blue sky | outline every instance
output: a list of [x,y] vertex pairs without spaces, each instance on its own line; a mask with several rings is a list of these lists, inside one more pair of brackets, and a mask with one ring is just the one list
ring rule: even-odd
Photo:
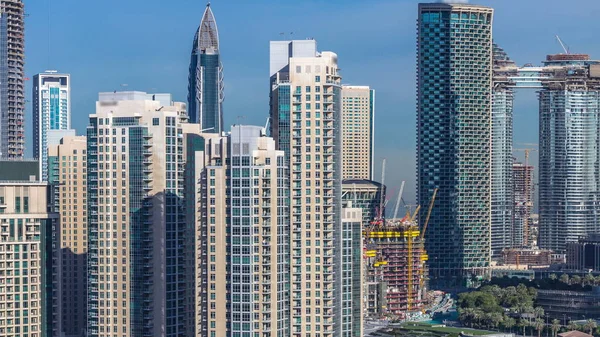
[[[243,123],[264,125],[268,114],[268,42],[282,38],[280,33],[285,32],[285,38],[316,38],[320,50],[330,50],[337,53],[344,83],[371,86],[377,91],[376,114],[376,180],[380,180],[380,164],[383,157],[387,158],[386,184],[391,192],[397,191],[402,180],[406,180],[405,197],[409,202],[414,199],[415,179],[415,57],[417,0],[334,0],[324,1],[310,0],[294,1],[272,0],[218,0],[211,2],[220,33],[221,50],[225,71],[226,98],[224,108],[226,125],[235,123],[237,116],[244,116]],[[32,78],[34,74],[50,68],[72,74],[72,123],[79,133],[83,134],[89,114],[94,112],[98,92],[124,89],[121,84],[127,84],[126,89],[153,92],[171,92],[177,101],[185,101],[187,96],[187,75],[192,39],[205,7],[206,2],[194,0],[103,0],[99,1],[49,0],[25,0],[26,14],[26,76]],[[600,47],[598,43],[600,0],[576,0],[566,5],[565,0],[482,0],[471,2],[495,7],[494,38],[518,64],[530,63],[539,64],[546,54],[562,52],[554,37],[557,33],[574,52],[588,53],[600,59]],[[538,143],[537,101],[534,92],[518,92],[515,110],[515,143]],[[31,106],[27,106],[27,153],[31,154],[32,143]],[[27,82],[27,98],[31,96],[31,83]]]

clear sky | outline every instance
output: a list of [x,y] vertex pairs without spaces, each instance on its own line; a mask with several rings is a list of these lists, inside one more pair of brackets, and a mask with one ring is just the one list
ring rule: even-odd
[[[237,116],[244,116],[242,123],[264,125],[268,116],[269,74],[269,40],[315,38],[321,51],[331,50],[337,53],[345,84],[369,85],[376,90],[376,180],[380,179],[381,158],[387,158],[386,184],[390,192],[398,191],[401,180],[406,180],[405,199],[409,202],[414,201],[415,177],[415,73],[417,1],[411,0],[307,0],[295,1],[273,0],[216,0],[211,3],[218,25],[225,76],[225,93],[224,112],[226,125],[237,123]],[[89,114],[94,112],[98,92],[127,89],[154,92],[171,92],[177,101],[186,101],[189,58],[193,38],[207,2],[195,0],[24,0],[26,11],[26,76],[32,79],[34,74],[49,69],[72,74],[72,122],[79,134],[84,134]],[[537,64],[548,54],[562,51],[554,36],[558,34],[573,52],[589,53],[592,57],[600,58],[600,22],[597,15],[600,11],[600,0],[481,0],[470,2],[495,7],[494,38],[518,64],[530,63]],[[524,147],[517,143],[538,143],[538,113],[535,92],[518,92],[515,110],[515,147]],[[31,106],[28,102],[27,113],[27,154],[32,154],[32,135]],[[31,96],[31,82],[27,82],[27,98]]]

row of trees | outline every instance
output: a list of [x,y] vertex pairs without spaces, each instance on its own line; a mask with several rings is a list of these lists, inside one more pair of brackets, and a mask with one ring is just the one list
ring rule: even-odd
[[511,332],[516,329],[524,335],[536,333],[540,337],[545,328],[555,337],[560,330],[579,330],[588,332],[592,334],[597,328],[596,321],[588,320],[585,325],[578,325],[573,322],[566,327],[561,326],[560,321],[554,320],[547,326],[543,319],[544,315],[543,308],[533,306],[537,295],[537,290],[532,287],[528,287],[521,283],[517,286],[509,286],[503,289],[497,285],[489,285],[481,287],[478,291],[467,292],[459,294],[458,305],[459,320],[464,325],[473,328],[500,330]]
[[559,277],[555,274],[551,274],[549,277],[551,281],[558,281],[565,284],[571,285],[594,286],[600,286],[600,275],[595,277],[591,274],[587,274],[583,277],[579,276],[580,275],[575,275],[571,277],[567,274],[563,274]]

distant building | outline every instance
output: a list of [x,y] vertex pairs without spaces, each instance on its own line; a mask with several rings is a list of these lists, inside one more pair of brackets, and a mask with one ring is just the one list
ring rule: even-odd
[[219,45],[219,36],[216,22],[209,3],[206,8],[199,26],[194,38],[192,49],[189,73],[188,98],[188,104],[187,108],[189,119],[191,123],[199,123],[203,132],[220,134],[224,130],[223,119],[223,108],[222,104],[224,99],[223,67],[221,61]]
[[274,139],[265,136],[263,128],[259,126],[235,125],[227,135],[202,133],[198,130],[185,132],[186,172],[186,205],[188,226],[195,229],[193,235],[188,235],[192,258],[189,262],[187,271],[190,283],[194,285],[189,306],[196,309],[186,336],[290,336],[289,263],[290,259],[289,232],[290,208],[288,203],[289,191],[289,175],[283,152],[276,150]]
[[579,54],[547,55],[544,65],[553,71],[552,81],[548,81],[539,93],[540,108],[539,137],[539,196],[540,220],[539,247],[547,249],[551,249],[558,253],[565,253],[567,242],[575,242],[580,238],[592,233],[600,232],[600,204],[597,199],[600,192],[600,171],[596,163],[600,161],[600,134],[598,130],[600,126],[600,61],[590,59],[589,55]]
[[576,291],[550,290],[538,289],[538,293],[536,301],[536,306],[541,306],[547,315],[549,320],[556,319],[560,320],[562,324],[568,324],[569,322],[584,319],[592,319],[596,320],[600,319],[600,287],[593,287],[593,291]]
[[576,242],[571,242],[567,243],[566,256],[566,260],[567,268],[573,270],[600,270],[600,236],[599,232],[594,234],[591,234],[585,238],[581,238]]
[[366,86],[342,86],[342,121],[341,125],[342,139],[342,179],[362,179],[371,180],[373,176],[374,140],[375,95],[375,91]]
[[24,119],[25,115],[25,102],[24,71],[25,58],[24,51],[25,46],[24,39],[24,29],[25,19],[24,4],[22,0],[0,0],[0,157],[13,159],[24,157],[25,131]]
[[[349,207],[342,210],[342,215],[341,242],[342,240],[341,265],[337,269],[342,275],[337,285],[343,289],[338,296],[341,296],[341,307],[347,312],[341,326],[342,336],[363,336],[362,318],[363,314],[363,253],[362,230],[363,226],[362,219],[362,209]],[[334,263],[331,259],[329,263]]]
[[526,247],[531,245],[530,239],[531,235],[531,227],[530,219],[533,207],[534,187],[533,166],[515,162],[513,165],[514,203],[512,239],[513,239],[512,247]]
[[[439,188],[431,216],[425,242],[428,254],[432,281],[443,287],[465,282],[476,277],[484,277],[488,275],[491,259],[491,175],[492,77],[493,57],[492,34],[493,8],[469,4],[427,3],[419,5],[417,35],[417,199],[419,205],[428,205],[434,189]],[[422,211],[419,216],[422,224],[427,213]]]
[[544,250],[527,248],[514,248],[512,249],[507,249],[503,250],[502,255],[502,260],[505,265],[530,266],[549,266],[552,262],[552,251],[548,250]]
[[48,180],[48,147],[59,143],[62,137],[68,135],[75,136],[75,131],[71,130],[70,87],[70,76],[67,74],[60,74],[54,71],[48,71],[44,73],[36,74],[33,79],[33,95],[32,104],[33,108],[34,152],[34,157],[38,159],[43,182]]
[[39,168],[39,161],[35,159],[19,159],[15,160],[7,159],[0,159],[0,179],[4,180],[21,181],[40,181],[41,178]]
[[5,336],[30,336],[42,337],[52,329],[54,311],[52,287],[53,272],[56,267],[53,257],[53,235],[59,214],[49,212],[46,200],[48,191],[47,183],[35,181],[0,181],[0,294],[0,335]]
[[[385,202],[386,187],[380,183],[368,180],[344,180],[342,186],[342,199],[343,207],[347,207],[351,204],[353,208],[362,208],[363,225],[367,224],[375,219],[379,214],[382,200]],[[385,206],[380,212],[385,216]]]
[[52,336],[58,336],[77,337],[85,334],[87,322],[87,227],[88,222],[87,197],[87,146],[86,137],[66,137],[57,145],[53,145],[48,148],[48,168],[49,198],[51,211],[60,215],[56,225],[55,236],[56,249],[55,254],[56,267],[54,271],[54,282],[52,287],[56,300],[52,318],[54,325]]

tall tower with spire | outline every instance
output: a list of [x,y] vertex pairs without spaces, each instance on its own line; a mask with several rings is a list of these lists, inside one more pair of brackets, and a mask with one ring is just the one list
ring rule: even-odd
[[190,123],[199,123],[203,132],[216,133],[220,133],[223,129],[223,118],[222,105],[224,97],[223,74],[223,67],[221,61],[219,49],[219,41],[217,25],[209,2],[204,13],[199,27],[195,35],[192,49],[189,73],[188,100],[188,111]]

